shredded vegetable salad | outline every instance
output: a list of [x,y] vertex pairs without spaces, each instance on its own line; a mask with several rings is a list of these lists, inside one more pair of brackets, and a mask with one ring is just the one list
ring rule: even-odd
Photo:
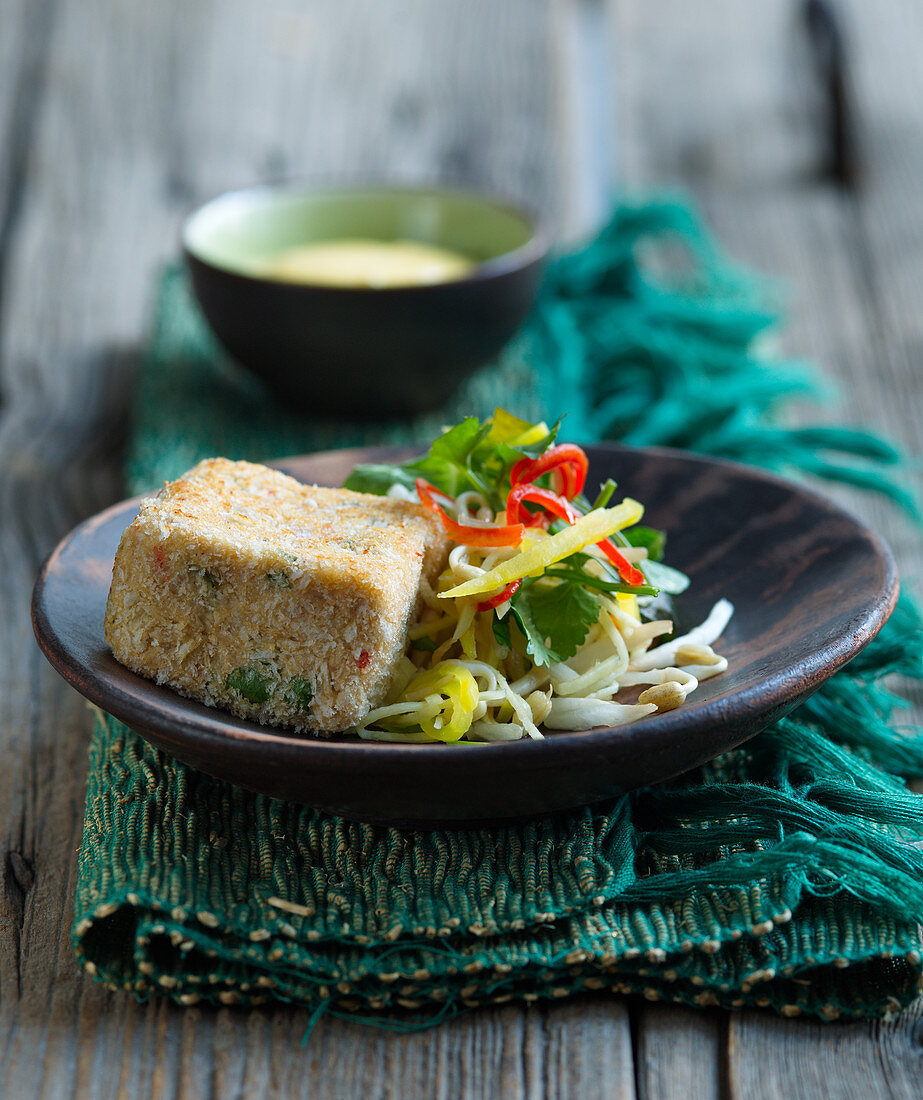
[[700,626],[676,638],[672,620],[662,613],[670,598],[687,588],[688,577],[662,563],[664,533],[642,525],[643,505],[628,496],[613,505],[617,485],[609,479],[591,502],[585,495],[589,460],[578,446],[556,443],[557,427],[527,423],[499,408],[484,424],[472,417],[444,432],[423,457],[400,466],[366,465],[357,467],[345,484],[350,489],[417,500],[438,515],[453,545],[435,589],[423,580],[424,610],[409,632],[409,650],[396,671],[385,704],[372,710],[356,731],[364,739],[397,742],[493,742],[543,737],[543,732],[623,725],[679,706],[701,681],[724,671],[728,661],[712,649],[734,611],[728,600],[720,600]]

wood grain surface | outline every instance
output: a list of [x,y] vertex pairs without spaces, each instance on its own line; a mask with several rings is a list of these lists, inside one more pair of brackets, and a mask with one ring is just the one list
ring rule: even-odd
[[[567,237],[585,231],[600,214],[614,174],[627,186],[679,185],[694,192],[732,253],[783,278],[793,305],[785,349],[819,361],[841,388],[841,405],[825,416],[865,422],[923,452],[923,400],[918,363],[923,340],[923,71],[918,62],[923,10],[915,0],[834,0],[850,44],[862,186],[846,191],[827,178],[820,95],[809,68],[799,1],[679,0],[396,0],[384,5],[365,0],[163,0],[0,0],[0,745],[0,1096],[343,1097],[916,1097],[920,1091],[920,1008],[885,1023],[830,1026],[745,1012],[728,1015],[602,998],[482,1012],[428,1033],[398,1037],[324,1020],[303,1049],[304,1012],[270,1008],[251,1012],[136,1004],[85,981],[71,956],[69,929],[84,790],[89,715],[39,655],[31,639],[27,599],[39,560],[75,522],[121,497],[119,465],[133,366],[142,347],[156,267],[175,253],[178,221],[192,205],[228,187],[292,174],[327,180],[379,176],[456,182],[513,194],[541,207]],[[886,505],[839,488],[834,494],[883,533],[895,550],[906,581],[920,590],[923,568],[918,532]]]

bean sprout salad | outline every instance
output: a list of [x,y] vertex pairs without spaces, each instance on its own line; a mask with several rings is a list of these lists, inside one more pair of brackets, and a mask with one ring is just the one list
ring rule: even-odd
[[500,409],[483,423],[472,417],[443,433],[425,456],[400,466],[365,465],[355,468],[345,487],[418,501],[437,514],[454,545],[436,587],[422,581],[423,612],[409,630],[409,647],[394,676],[385,703],[371,711],[355,731],[366,740],[398,742],[494,742],[543,737],[543,732],[620,726],[679,706],[701,681],[725,671],[728,661],[712,649],[734,611],[728,600],[719,600],[702,624],[681,637],[673,637],[673,621],[663,612],[671,597],[687,588],[688,577],[663,564],[664,533],[642,525],[643,505],[628,496],[613,506],[616,484],[608,479],[591,502],[585,495],[589,461],[579,446],[556,443],[557,427],[527,423]]

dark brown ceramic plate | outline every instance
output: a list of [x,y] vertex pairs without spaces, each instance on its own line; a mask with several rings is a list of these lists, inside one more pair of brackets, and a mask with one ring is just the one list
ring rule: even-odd
[[[681,708],[626,727],[549,735],[545,740],[477,746],[399,745],[305,738],[254,724],[198,704],[132,674],[112,659],[103,639],[103,617],[113,557],[121,532],[134,516],[138,500],[123,502],[80,525],[50,556],[40,572],[33,598],[33,623],[40,646],[59,673],[86,697],[131,726],[156,746],[205,772],[252,789],[364,820],[400,823],[445,823],[537,815],[602,800],[620,791],[673,777],[748,739],[807,696],[868,643],[891,613],[899,586],[889,549],[861,523],[822,497],[754,469],[665,450],[638,450],[612,445],[589,448],[592,483],[613,476],[623,491],[647,504],[645,521],[669,531],[668,561],[691,575],[691,589],[676,603],[681,627],[701,620],[719,597],[729,597],[737,610],[718,647],[731,663],[726,673],[704,683]],[[338,486],[356,462],[385,454],[381,450],[331,452],[281,461],[278,466],[302,480]]]

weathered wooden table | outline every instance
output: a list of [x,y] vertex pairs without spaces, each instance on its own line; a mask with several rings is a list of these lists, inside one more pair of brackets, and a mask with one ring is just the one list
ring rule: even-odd
[[[603,210],[612,178],[627,186],[678,183],[695,193],[732,252],[790,281],[794,311],[787,347],[819,361],[843,389],[839,412],[885,431],[911,449],[923,451],[923,194],[923,69],[919,64],[923,9],[915,0],[840,3],[850,37],[863,173],[861,189],[846,192],[828,180],[798,0],[617,0],[261,0],[0,0],[0,307],[3,403],[0,412],[0,839],[0,1096],[425,1097],[920,1097],[923,1033],[919,1007],[890,1023],[826,1025],[751,1012],[700,1012],[612,998],[480,1012],[431,1032],[401,1038],[326,1019],[302,1050],[306,1013],[282,1008],[248,1012],[137,1004],[92,984],[78,970],[68,945],[76,855],[80,839],[89,716],[79,697],[58,680],[32,643],[27,602],[37,563],[71,525],[121,496],[119,464],[133,366],[144,337],[156,265],[177,253],[177,222],[190,205],[231,186],[279,176],[445,180],[522,196],[544,209],[563,237],[586,231]],[[911,584],[923,578],[917,534],[886,505],[840,490],[838,494],[889,537]]]

